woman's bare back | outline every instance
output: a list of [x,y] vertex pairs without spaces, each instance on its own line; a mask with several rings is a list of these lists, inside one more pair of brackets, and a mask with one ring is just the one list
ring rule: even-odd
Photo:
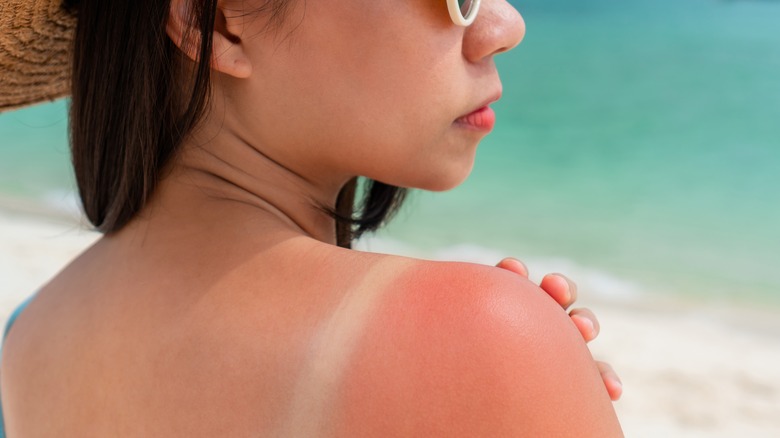
[[4,411],[15,421],[7,425],[9,434],[21,429],[31,436],[249,436],[286,429],[285,422],[299,420],[304,409],[312,409],[325,403],[323,390],[333,389],[348,341],[360,331],[359,318],[368,318],[373,296],[406,262],[402,259],[344,250],[308,239],[296,238],[240,262],[243,250],[234,245],[230,253],[192,270],[189,264],[182,268],[175,258],[189,256],[177,248],[166,264],[151,251],[148,257],[122,257],[109,237],[90,248],[41,290],[17,320],[3,350]]
[[[6,426],[11,437],[17,429],[33,436],[367,436],[401,436],[415,430],[442,436],[565,430],[575,426],[586,436],[611,436],[606,430],[619,430],[609,399],[584,343],[564,312],[548,296],[518,276],[485,266],[432,262],[345,250],[299,236],[276,244],[248,259],[244,252],[254,244],[237,245],[190,277],[174,263],[162,266],[151,251],[147,260],[132,267],[111,256],[111,239],[100,241],[49,283],[17,320],[3,354],[4,409],[14,421]],[[537,406],[557,405],[560,410],[541,415]],[[597,435],[589,435],[581,424],[590,424]]]

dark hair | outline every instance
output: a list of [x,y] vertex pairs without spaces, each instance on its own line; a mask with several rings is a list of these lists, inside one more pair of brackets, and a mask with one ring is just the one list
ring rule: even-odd
[[[191,28],[200,32],[199,60],[190,74],[178,64],[179,50],[167,36],[165,29],[171,0],[67,0],[64,5],[78,15],[73,54],[72,95],[70,110],[70,138],[73,164],[84,213],[96,229],[105,233],[117,232],[144,207],[185,137],[207,113],[210,94],[212,35],[215,25],[217,0],[191,0]],[[336,233],[339,246],[350,247],[351,241],[368,231],[375,231],[393,216],[405,199],[406,189],[371,180],[365,181],[363,200],[356,206],[357,178],[349,181],[341,190],[335,207],[318,206],[336,220]],[[280,23],[290,0],[267,0],[259,12],[269,13],[272,25]]]

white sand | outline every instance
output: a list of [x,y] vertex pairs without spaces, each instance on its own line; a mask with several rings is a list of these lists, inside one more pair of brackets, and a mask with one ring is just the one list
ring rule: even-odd
[[[714,304],[703,307],[695,305],[644,300],[615,304],[604,302],[583,299],[597,314],[602,324],[602,334],[592,345],[594,356],[610,361],[622,377],[625,391],[623,399],[615,405],[627,437],[780,437],[780,316],[773,310],[739,309]],[[49,218],[0,210],[0,318],[4,321],[16,305],[52,277],[69,261],[98,238],[99,234],[82,231],[72,218]]]
[[4,322],[16,306],[24,299],[32,294],[54,276],[71,260],[100,237],[98,233],[84,231],[73,218],[66,215],[51,215],[47,216],[33,215],[28,212],[11,212],[0,208],[0,317]]
[[777,320],[770,322],[767,314],[756,314],[756,321],[745,321],[720,309],[658,310],[627,309],[593,305],[602,323],[602,334],[591,346],[594,356],[610,362],[620,374],[624,384],[624,397],[615,406],[628,437],[780,437],[780,337]]

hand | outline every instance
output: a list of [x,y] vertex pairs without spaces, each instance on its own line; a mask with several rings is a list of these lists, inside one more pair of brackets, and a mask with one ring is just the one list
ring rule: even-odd
[[[542,280],[539,286],[565,309],[569,308],[577,298],[577,285],[561,274],[548,274]],[[590,342],[598,336],[599,330],[598,320],[590,309],[579,308],[569,312],[570,317],[586,342]],[[610,365],[601,361],[595,361],[600,372],[602,379],[610,397],[613,401],[617,401],[622,394],[622,383]],[[495,266],[528,278],[528,271],[526,266],[518,260],[513,258],[505,258]]]

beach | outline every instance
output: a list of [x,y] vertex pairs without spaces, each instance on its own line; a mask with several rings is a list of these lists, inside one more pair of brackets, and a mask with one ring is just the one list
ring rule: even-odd
[[[624,397],[614,405],[627,437],[780,437],[780,323],[774,310],[722,304],[675,301],[667,296],[656,299],[646,296],[615,300],[605,296],[588,296],[582,293],[578,305],[591,307],[600,319],[602,333],[590,346],[595,358],[610,362],[618,372],[624,384]],[[16,305],[44,284],[72,259],[98,239],[100,234],[84,230],[77,219],[66,214],[48,215],[18,207],[14,209],[0,209],[0,317],[5,321]],[[370,242],[361,245],[372,246]]]

